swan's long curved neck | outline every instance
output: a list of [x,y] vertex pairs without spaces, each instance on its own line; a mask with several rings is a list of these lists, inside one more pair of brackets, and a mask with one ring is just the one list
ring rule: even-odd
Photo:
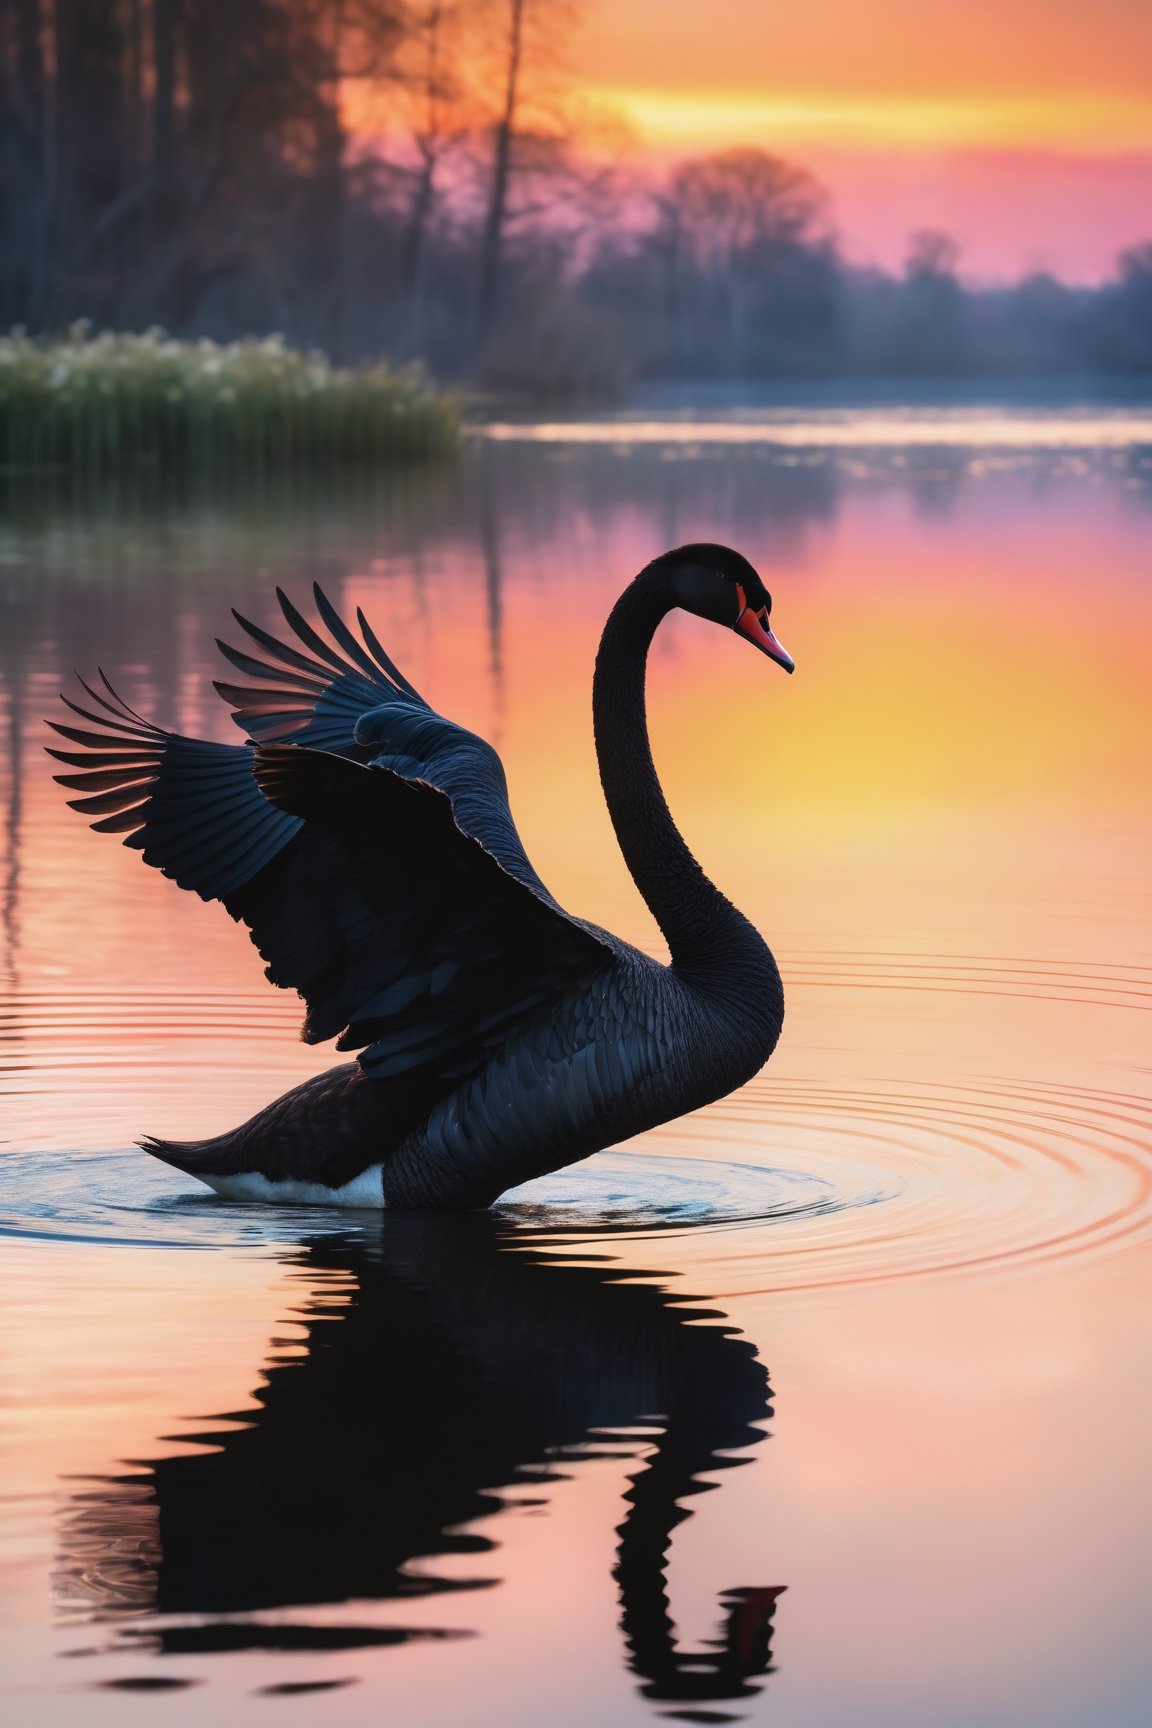
[[600,776],[615,832],[630,871],[668,943],[674,969],[691,982],[737,984],[749,973],[775,966],[759,934],[706,876],[674,824],[656,774],[648,737],[645,692],[647,655],[656,629],[675,603],[668,572],[656,565],[640,575],[623,594],[605,625],[596,664],[593,694],[594,725]]

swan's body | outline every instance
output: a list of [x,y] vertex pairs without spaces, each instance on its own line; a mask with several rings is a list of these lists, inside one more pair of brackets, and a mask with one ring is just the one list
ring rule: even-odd
[[72,708],[102,732],[55,727],[84,751],[53,753],[83,773],[58,777],[87,796],[73,802],[167,874],[247,923],[276,984],[297,989],[309,1005],[303,1037],[361,1051],[359,1058],[303,1083],[233,1132],[193,1144],[148,1140],[147,1149],[231,1198],[418,1207],[484,1207],[506,1189],[718,1098],[751,1077],[773,1051],[784,1014],[779,972],[762,937],[704,876],[672,823],[650,760],[644,706],[645,655],[659,621],[677,604],[737,630],[791,670],[767,623],[770,601],[751,566],[727,548],[693,545],[654,561],[626,590],[604,629],[593,692],[596,740],[604,791],[626,861],[671,947],[670,967],[559,908],[531,867],[512,821],[500,759],[485,742],[435,714],[395,668],[360,616],[363,645],[316,590],[330,643],[280,597],[302,651],[239,619],[270,661],[220,645],[231,662],[259,685],[218,687],[257,747],[215,745],[170,734],[90,689],[102,712]]

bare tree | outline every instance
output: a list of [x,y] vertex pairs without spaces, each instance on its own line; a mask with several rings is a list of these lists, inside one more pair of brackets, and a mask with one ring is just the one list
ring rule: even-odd
[[966,369],[968,343],[968,309],[964,293],[956,274],[961,253],[960,246],[949,233],[928,228],[911,234],[906,257],[902,315],[895,345],[899,365],[906,370],[943,375]]
[[506,50],[504,58],[503,96],[493,135],[491,178],[480,251],[477,314],[478,331],[482,340],[491,328],[498,306],[513,143],[521,97],[520,88],[524,51],[525,9],[531,0],[507,0]]
[[430,0],[423,10],[409,15],[408,38],[402,58],[402,74],[412,108],[411,136],[415,162],[400,262],[400,293],[403,345],[410,350],[418,344],[421,278],[446,163],[475,123],[462,64],[460,32],[463,8],[443,0]]
[[941,230],[925,229],[910,234],[904,266],[905,274],[909,280],[934,278],[938,279],[955,278],[961,255],[961,248],[953,236]]
[[824,192],[808,171],[757,148],[733,148],[689,161],[674,173],[664,202],[674,208],[697,267],[729,270],[775,246],[790,245],[809,237],[827,201]]
[[689,318],[724,323],[731,360],[737,366],[746,362],[756,309],[774,282],[811,257],[827,198],[809,172],[757,148],[736,148],[692,160],[678,167],[656,202],[658,218],[649,243],[661,259],[665,280],[665,305],[674,324]]
[[0,32],[0,303],[10,318],[35,324],[43,285],[53,159],[51,93],[46,56],[46,20],[39,0],[9,0],[5,26]]
[[479,245],[476,322],[480,344],[490,335],[503,309],[509,232],[543,215],[549,218],[539,231],[555,243],[564,226],[561,216],[595,195],[599,176],[576,158],[576,134],[567,93],[564,50],[577,13],[576,0],[490,0],[497,16],[496,51],[480,55],[482,93],[492,116],[487,127],[489,148],[483,191],[483,217]]

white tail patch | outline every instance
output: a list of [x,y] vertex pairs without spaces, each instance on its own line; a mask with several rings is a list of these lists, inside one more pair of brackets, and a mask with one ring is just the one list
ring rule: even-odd
[[223,1175],[197,1174],[197,1178],[225,1199],[276,1205],[303,1205],[382,1209],[385,1205],[381,1163],[366,1169],[346,1184],[333,1187],[323,1183],[292,1180],[272,1180],[258,1172]]

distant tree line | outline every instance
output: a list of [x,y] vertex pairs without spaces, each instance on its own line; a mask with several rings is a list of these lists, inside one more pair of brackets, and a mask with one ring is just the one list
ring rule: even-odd
[[652,375],[709,378],[1061,376],[1091,374],[1152,374],[1152,242],[1121,252],[1112,280],[1097,288],[1070,286],[1040,271],[1009,285],[972,288],[959,278],[960,247],[951,236],[934,230],[913,233],[900,274],[846,265],[828,234],[824,199],[810,176],[757,149],[725,151],[682,166],[655,200],[652,220],[637,232],[610,235],[601,242],[577,286],[592,304],[608,307],[633,331],[639,368]]
[[658,182],[623,164],[579,112],[562,58],[578,0],[4,0],[0,10],[0,325],[55,332],[81,316],[102,327],[225,337],[276,330],[344,361],[383,352],[426,361],[435,373],[531,394],[609,392],[628,376],[735,378],[1152,372],[1152,242],[1124,251],[1111,281],[1097,289],[1071,287],[1046,274],[979,291],[960,281],[958,246],[943,233],[914,234],[902,274],[850,267],[834,244],[825,193],[806,171],[759,149],[731,149],[681,163]]

